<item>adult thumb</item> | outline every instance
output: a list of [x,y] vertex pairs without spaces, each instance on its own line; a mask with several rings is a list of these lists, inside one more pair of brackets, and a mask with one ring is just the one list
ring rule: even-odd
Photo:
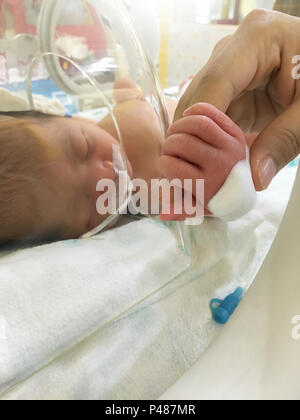
[[209,69],[211,68],[207,65],[199,74],[195,76],[187,90],[179,101],[176,111],[175,110],[174,122],[181,118],[186,110],[197,103],[209,103],[225,113],[234,97],[234,88],[231,79],[225,71],[220,75]]
[[278,117],[258,135],[251,149],[251,165],[254,183],[257,190],[261,191],[266,189],[280,170],[300,154],[300,100],[290,106],[287,110]]

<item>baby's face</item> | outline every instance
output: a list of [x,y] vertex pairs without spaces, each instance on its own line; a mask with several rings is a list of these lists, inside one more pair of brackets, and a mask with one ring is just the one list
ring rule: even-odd
[[49,159],[46,163],[42,182],[43,188],[36,191],[37,210],[40,217],[37,228],[37,233],[48,236],[53,233],[58,239],[76,238],[98,226],[107,216],[100,216],[96,209],[96,202],[100,194],[96,192],[96,185],[102,179],[110,179],[115,181],[115,173],[112,161],[112,146],[120,144],[112,136],[92,122],[81,119],[54,118],[51,122],[46,122],[44,128],[47,134],[43,140]]

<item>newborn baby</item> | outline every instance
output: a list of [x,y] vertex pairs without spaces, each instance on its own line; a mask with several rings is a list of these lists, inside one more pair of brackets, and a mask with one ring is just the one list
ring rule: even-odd
[[[33,113],[12,113],[3,115],[0,121],[0,242],[25,239],[33,240],[77,238],[98,226],[106,218],[97,214],[96,207],[97,196],[96,185],[100,179],[116,179],[112,159],[112,145],[119,145],[112,118],[108,117],[96,124],[88,120],[80,118],[65,118]],[[118,81],[115,93],[118,104],[114,110],[125,144],[130,176],[147,180],[159,177],[157,165],[163,139],[163,135],[158,117],[153,109],[142,96],[140,90],[129,80]]]
[[[98,226],[109,215],[101,216],[96,211],[96,202],[99,195],[95,187],[100,179],[110,179],[115,181],[115,173],[112,161],[112,153],[113,145],[118,145],[117,134],[112,119],[108,116],[97,124],[81,118],[66,118],[27,113],[11,113],[0,124],[0,242],[25,239],[38,240],[51,240],[77,238]],[[210,200],[219,191],[236,162],[246,159],[246,142],[243,133],[224,115],[209,105],[199,105],[189,111],[183,119],[171,126],[165,143],[159,120],[155,112],[132,81],[126,79],[117,82],[115,94],[118,104],[115,109],[115,115],[122,134],[128,160],[129,173],[132,178],[144,179],[150,185],[152,179],[161,178],[162,174],[170,179],[179,178],[184,174],[189,174],[191,179],[204,178],[206,183],[205,205],[208,210]],[[163,220],[185,219],[185,215],[171,215],[161,216]],[[176,106],[173,102],[170,113],[171,119]],[[164,155],[160,158],[162,145]]]

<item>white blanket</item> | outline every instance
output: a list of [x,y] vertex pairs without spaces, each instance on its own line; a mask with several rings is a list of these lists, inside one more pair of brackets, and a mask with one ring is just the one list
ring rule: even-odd
[[286,206],[295,174],[295,169],[285,169],[267,193],[260,194],[256,209],[239,221],[225,224],[215,219],[208,219],[201,227],[191,229],[193,261],[191,269],[178,277],[162,290],[127,312],[125,311],[185,269],[186,259],[170,231],[148,219],[131,223],[87,241],[68,241],[21,251],[0,257],[0,393],[3,399],[138,399],[157,398],[177,380],[200,356],[221,328],[212,321],[208,306],[213,297],[223,297],[238,285],[248,287],[259,269],[276,233]]
[[[25,92],[19,92],[17,93],[8,91],[7,89],[0,87],[0,112],[9,112],[30,111],[29,101]],[[59,101],[49,99],[42,95],[33,95],[35,110],[40,112],[45,113],[63,116],[65,115],[66,111]]]

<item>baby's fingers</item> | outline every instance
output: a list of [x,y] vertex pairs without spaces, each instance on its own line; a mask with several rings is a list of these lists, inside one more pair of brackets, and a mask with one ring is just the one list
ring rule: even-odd
[[224,131],[217,123],[210,118],[205,116],[197,115],[193,115],[185,117],[180,120],[176,121],[169,129],[167,134],[170,136],[175,134],[182,133],[188,134],[199,138],[212,146],[223,150],[237,146],[239,146],[239,142],[229,134]]
[[171,156],[166,156],[164,155],[160,157],[158,164],[160,172],[171,182],[177,180],[181,182],[183,189],[186,189],[196,197],[197,195],[197,180],[204,179],[204,174],[202,170],[192,164],[175,157]]
[[209,118],[215,122],[220,128],[230,135],[238,140],[243,144],[245,144],[245,137],[243,132],[226,114],[222,112],[214,106],[209,104],[203,103],[197,103],[191,107],[186,110],[183,115],[184,117],[196,115],[201,115]]
[[176,158],[180,158],[198,167],[203,169],[209,167],[214,167],[219,155],[222,152],[218,149],[213,147],[209,144],[200,140],[196,137],[189,134],[174,134],[167,138],[164,144],[162,151],[163,155],[172,156]]

